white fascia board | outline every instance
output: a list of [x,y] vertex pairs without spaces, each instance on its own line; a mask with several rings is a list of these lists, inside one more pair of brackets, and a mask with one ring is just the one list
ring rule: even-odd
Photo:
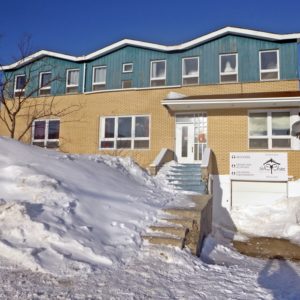
[[286,34],[277,34],[253,30],[239,28],[233,27],[226,27],[213,32],[179,45],[169,46],[146,42],[129,39],[124,39],[87,55],[83,56],[72,56],[44,50],[37,52],[13,64],[1,67],[1,70],[7,70],[16,68],[21,66],[40,57],[45,56],[50,56],[68,60],[76,62],[89,60],[116,50],[123,47],[128,45],[133,46],[168,52],[173,51],[184,50],[202,43],[207,42],[220,36],[228,34],[235,34],[257,38],[261,38],[273,41],[280,41],[294,39],[300,42],[300,33]]
[[235,108],[244,107],[252,107],[275,106],[300,106],[300,97],[288,97],[284,98],[251,98],[229,99],[204,99],[182,100],[165,100],[161,101],[161,104],[170,108],[174,110],[178,110],[193,109],[193,107],[214,108],[228,108],[237,107]]

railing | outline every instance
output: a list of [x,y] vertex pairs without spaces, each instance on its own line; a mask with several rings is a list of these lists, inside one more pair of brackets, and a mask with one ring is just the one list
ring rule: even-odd
[[159,153],[151,164],[150,164],[148,169],[150,174],[152,175],[156,175],[160,168],[166,163],[170,161],[174,160],[174,153],[172,150],[165,148],[163,148]]
[[204,183],[205,181],[206,187],[206,189],[208,194],[212,194],[212,166],[213,168],[212,154],[213,154],[211,149],[210,148],[206,148],[204,152],[201,167],[201,176]]

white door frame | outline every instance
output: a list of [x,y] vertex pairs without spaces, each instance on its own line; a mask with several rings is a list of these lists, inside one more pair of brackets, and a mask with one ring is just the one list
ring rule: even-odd
[[180,163],[194,163],[194,140],[193,142],[194,136],[194,124],[192,123],[179,123],[177,124],[176,125],[176,151],[177,161]]

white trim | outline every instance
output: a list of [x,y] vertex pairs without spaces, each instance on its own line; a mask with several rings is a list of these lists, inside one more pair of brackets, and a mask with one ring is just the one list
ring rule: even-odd
[[[107,66],[105,65],[101,65],[99,66],[95,66],[93,67],[92,84],[92,89],[94,89],[94,86],[98,86],[100,85],[105,87],[106,85],[107,69]],[[104,69],[106,70],[105,73],[105,81],[97,82],[95,82],[95,70],[97,69]]]
[[197,83],[195,84],[199,84],[199,79],[200,77],[199,72],[200,74],[199,63],[199,56],[195,56],[191,57],[183,57],[182,60],[182,86],[192,85],[190,84],[185,84],[183,83],[184,79],[192,78],[196,78],[196,76],[194,75],[185,75],[183,74],[184,66],[184,61],[186,60],[197,59],[197,71],[198,69],[197,78]]
[[15,75],[14,82],[14,96],[16,96],[16,93],[22,92],[25,93],[26,85],[23,89],[19,89],[15,88],[17,87],[17,78],[20,77],[25,77],[25,82],[26,80],[26,74],[17,74],[19,75]]
[[85,93],[85,89],[86,77],[86,63],[84,63],[83,68],[83,76],[82,89],[82,93]]
[[[79,91],[79,85],[80,73],[80,69],[78,68],[74,68],[70,69],[67,69],[66,72],[66,94],[71,94],[73,93],[68,93],[67,89],[69,88],[76,87],[78,88],[76,93],[80,92]],[[78,79],[78,84],[76,85],[72,84],[68,84],[69,72],[72,71],[78,71],[79,74]]]
[[[46,148],[48,140],[50,142],[58,142],[58,147],[56,148],[59,148],[59,138],[57,139],[50,139],[48,138],[49,130],[49,122],[52,121],[59,121],[59,132],[60,130],[60,119],[55,118],[53,119],[37,119],[33,121],[32,126],[31,144],[34,144],[32,143],[36,142],[44,143],[44,148]],[[35,123],[40,121],[44,121],[45,123],[45,130],[44,135],[45,133],[45,138],[43,139],[34,139]]]
[[[293,137],[291,133],[292,129],[291,127],[292,125],[291,118],[292,120],[292,110],[290,109],[258,109],[256,110],[248,110],[248,150],[294,150],[292,146],[292,141]],[[287,112],[289,113],[290,133],[289,135],[272,135],[272,113],[275,112]],[[250,136],[250,114],[254,114],[252,113],[265,113],[267,116],[267,135],[263,136]],[[250,148],[250,139],[264,139],[268,141],[268,148]],[[291,147],[284,148],[280,148],[272,147],[272,140],[274,139],[289,139],[290,141]]]
[[[279,49],[272,49],[268,50],[263,50],[259,51],[259,67],[260,77],[260,81],[269,81],[280,80],[280,62]],[[262,70],[261,61],[261,54],[263,53],[267,53],[270,52],[276,52],[277,56],[277,67],[276,69],[272,69]],[[262,79],[262,73],[275,73],[273,72],[277,72],[277,78],[267,79]]]
[[[132,73],[133,71],[133,63],[123,63],[122,68],[122,73]],[[131,70],[130,71],[126,71],[125,68],[125,66],[129,66],[130,65],[131,66]]]
[[[152,86],[152,82],[154,81],[165,80],[165,84],[161,86],[165,86],[167,82],[167,60],[163,59],[161,60],[154,60],[150,61],[150,87],[155,87],[157,86]],[[162,77],[152,77],[152,73],[153,63],[158,63],[160,62],[164,62],[165,64],[164,76]]]
[[42,96],[44,95],[42,93],[41,95],[41,90],[46,91],[50,90],[49,91],[49,95],[51,93],[51,80],[50,83],[49,82],[50,86],[41,87],[43,86],[41,86],[42,80],[42,75],[47,74],[51,74],[52,76],[52,72],[50,71],[46,72],[40,72],[39,77],[39,95]]
[[[99,150],[138,150],[136,151],[145,150],[150,150],[151,148],[151,115],[143,114],[141,115],[130,115],[100,116],[99,119],[99,127],[100,125],[99,134]],[[136,118],[138,117],[148,117],[149,123],[149,136],[147,137],[135,137],[135,130]],[[118,119],[120,118],[131,118],[131,137],[119,138],[118,137]],[[114,120],[114,137],[110,138],[104,138],[105,130],[105,120],[109,118],[113,118]],[[130,140],[131,142],[131,147],[129,148],[117,148],[117,141],[121,141],[119,140]],[[147,148],[134,148],[134,142],[137,141],[148,141],[149,143],[149,147]],[[113,148],[109,148],[101,147],[101,142],[105,141],[114,143],[114,147]]]
[[300,40],[300,33],[284,34],[277,34],[260,31],[255,30],[232,27],[228,26],[197,38],[187,42],[178,45],[170,46],[166,46],[158,44],[139,41],[134,40],[130,39],[124,39],[87,55],[78,57],[59,53],[50,51],[42,50],[35,53],[27,57],[12,64],[4,66],[0,69],[5,70],[17,68],[31,61],[35,60],[44,56],[49,56],[77,62],[80,61],[86,61],[111,52],[128,45],[151,49],[164,51],[168,52],[169,51],[184,50],[206,42],[224,35],[231,34],[236,34],[249,37],[265,39],[265,40],[276,41],[292,40],[296,39],[298,43]]
[[[238,74],[238,53],[227,53],[225,54],[219,54],[219,83],[225,84],[228,83],[237,83],[239,81]],[[235,56],[236,62],[236,70],[233,72],[222,72],[221,69],[222,63],[221,61],[223,56]],[[222,81],[221,78],[225,75],[236,75],[236,81]]]

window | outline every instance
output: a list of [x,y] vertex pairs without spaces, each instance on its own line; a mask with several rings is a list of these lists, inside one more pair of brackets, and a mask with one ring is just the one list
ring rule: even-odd
[[42,95],[49,95],[51,92],[51,72],[42,72],[44,73],[40,73],[39,86],[39,94]]
[[48,148],[58,148],[59,144],[59,134],[60,122],[61,121],[52,119],[50,120],[38,120],[34,121],[33,125],[32,138],[32,144],[38,146]]
[[67,75],[66,92],[69,93],[78,93],[79,83],[79,69],[69,69],[71,70],[67,70]]
[[106,66],[101,66],[99,67],[94,67],[93,70],[93,89],[94,91],[101,90],[105,89],[106,85]]
[[166,85],[166,62],[165,60],[161,60],[159,61],[152,61],[151,64],[150,83],[151,86],[162,86]]
[[221,54],[219,57],[220,77],[220,82],[222,83],[226,83],[237,82],[238,80],[238,55],[236,54]]
[[14,93],[15,97],[23,97],[25,94],[26,80],[26,76],[24,75],[17,75],[16,77],[15,75],[15,80]]
[[121,116],[119,117],[105,117],[101,118],[101,126],[100,149],[149,149],[150,137],[149,128],[150,116]]
[[260,80],[264,81],[271,80],[278,80],[279,78],[279,51],[277,50],[269,50],[267,51],[260,51],[259,55],[260,59]]
[[128,73],[133,72],[133,63],[124,63],[123,66],[123,73]]
[[122,88],[125,89],[133,87],[132,86],[132,80],[123,80],[122,83]]
[[270,149],[291,148],[290,111],[261,111],[259,112],[249,112],[249,149]]
[[196,58],[183,58],[182,61],[182,84],[185,85],[198,84],[199,80],[199,58],[195,57]]

